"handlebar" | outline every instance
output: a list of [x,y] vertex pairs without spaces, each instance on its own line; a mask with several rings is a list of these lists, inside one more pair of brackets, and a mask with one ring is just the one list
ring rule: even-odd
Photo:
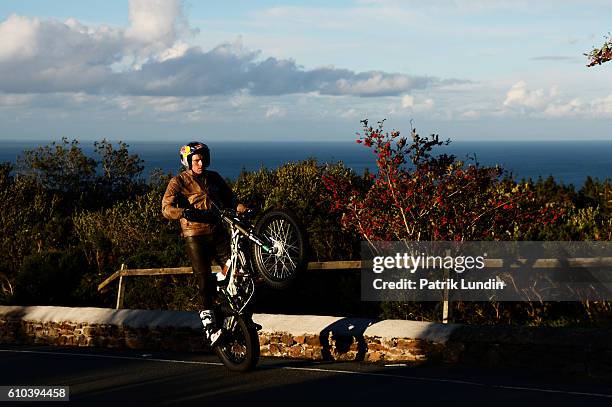
[[276,249],[272,245],[267,239],[263,239],[256,234],[253,227],[248,220],[249,215],[253,215],[253,211],[250,209],[243,213],[238,213],[236,210],[228,208],[220,208],[215,202],[211,200],[211,212],[215,212],[222,220],[238,230],[269,253],[275,253]]
[[228,208],[223,208],[218,206],[215,202],[211,200],[211,207],[220,215],[221,219],[228,218],[226,221],[230,220],[234,220],[242,223],[247,220],[251,218],[254,212],[253,210],[249,208],[244,212],[240,213],[234,209]]

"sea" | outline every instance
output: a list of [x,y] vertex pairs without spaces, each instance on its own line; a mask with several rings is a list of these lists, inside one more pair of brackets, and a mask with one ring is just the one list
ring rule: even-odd
[[[460,159],[464,159],[468,156],[474,156],[481,165],[500,165],[517,180],[552,176],[558,181],[580,188],[587,176],[600,179],[612,178],[612,140],[594,141],[455,141],[447,146],[439,147],[438,153],[454,154]],[[313,158],[322,163],[332,163],[340,161],[360,174],[367,168],[371,171],[375,171],[375,156],[371,150],[353,141],[319,141],[315,142],[295,141],[261,142],[245,141],[208,142],[211,152],[211,169],[216,171],[226,178],[235,179],[242,170],[252,171],[262,167],[273,169],[287,162],[296,161]],[[178,150],[180,145],[174,142],[155,142],[133,141],[128,143],[130,152],[138,154],[144,161],[146,175],[156,168],[166,172],[177,173],[180,169]],[[0,162],[8,161],[14,162],[24,149],[30,149],[50,143],[46,141],[0,140]],[[93,142],[82,142],[81,145],[87,153],[93,152]]]

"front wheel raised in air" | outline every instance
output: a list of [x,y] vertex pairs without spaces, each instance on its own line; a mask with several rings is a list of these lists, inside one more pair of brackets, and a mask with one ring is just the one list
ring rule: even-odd
[[260,352],[260,348],[257,330],[242,317],[238,316],[228,316],[223,321],[223,334],[214,348],[216,353],[226,367],[230,370],[243,372],[251,370],[255,367],[258,361]]
[[268,251],[257,244],[253,244],[253,258],[255,266],[266,283],[273,288],[280,289],[287,288],[295,278],[298,272],[304,268],[306,263],[306,238],[303,231],[292,212],[278,209],[267,212],[258,222],[255,229],[257,234],[266,239],[273,249],[273,253]]

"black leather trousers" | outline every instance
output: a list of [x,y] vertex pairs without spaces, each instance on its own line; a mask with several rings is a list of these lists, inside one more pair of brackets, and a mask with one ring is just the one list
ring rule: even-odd
[[217,264],[222,267],[230,257],[230,242],[228,234],[225,230],[218,228],[214,234],[210,235],[193,236],[185,238],[187,253],[190,259],[196,281],[203,305],[203,309],[212,309],[217,282],[216,277],[211,271],[211,262],[213,261]]

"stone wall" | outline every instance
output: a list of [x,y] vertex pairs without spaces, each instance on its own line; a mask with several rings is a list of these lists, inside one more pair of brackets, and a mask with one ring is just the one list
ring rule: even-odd
[[81,346],[115,348],[148,349],[188,351],[202,349],[201,342],[197,331],[191,322],[190,313],[129,310],[118,310],[94,308],[32,307],[0,307],[0,343],[11,344],[33,344],[67,346]]
[[[612,369],[612,332],[604,330],[545,328],[470,326],[394,320],[378,321],[369,319],[315,316],[255,314],[253,319],[262,326],[260,334],[261,355],[318,360],[359,360],[371,362],[443,363],[495,367],[528,367],[601,378],[611,377]],[[123,310],[93,308],[37,307],[0,307],[0,344],[41,344],[50,345],[188,351],[201,351],[200,321],[196,313],[173,311]]]

